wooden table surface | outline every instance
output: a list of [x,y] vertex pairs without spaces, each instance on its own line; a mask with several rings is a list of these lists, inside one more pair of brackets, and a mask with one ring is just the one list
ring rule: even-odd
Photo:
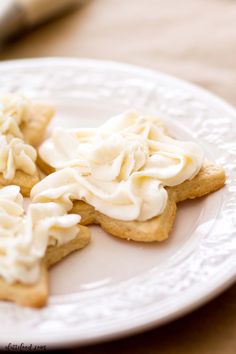
[[[137,64],[166,72],[198,84],[220,95],[236,106],[236,0],[125,0],[91,0],[86,5],[70,14],[40,27],[11,43],[0,52],[0,60],[33,57],[56,56],[83,57],[109,59]],[[97,354],[104,353],[124,353],[151,354],[155,353],[170,354],[236,354],[236,284],[219,297],[195,312],[163,327],[132,337],[104,344],[71,350],[75,353]]]

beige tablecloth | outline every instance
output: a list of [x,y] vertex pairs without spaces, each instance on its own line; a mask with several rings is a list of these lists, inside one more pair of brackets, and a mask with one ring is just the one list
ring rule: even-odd
[[[86,57],[117,60],[141,65],[170,73],[198,84],[220,95],[236,106],[236,0],[93,0],[81,9],[35,30],[29,34],[12,43],[0,53],[0,59],[9,59],[30,57],[59,56]],[[164,327],[131,338],[93,347],[76,350],[81,353],[125,353],[200,354],[236,354],[236,285],[232,288],[206,306],[195,312]]]

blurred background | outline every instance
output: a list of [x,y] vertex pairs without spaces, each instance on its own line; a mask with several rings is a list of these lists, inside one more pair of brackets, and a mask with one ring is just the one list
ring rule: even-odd
[[[28,8],[27,14],[29,22],[33,23],[56,10],[64,7],[59,18],[49,21],[45,24],[29,30],[19,37],[20,29],[16,29],[18,36],[17,40],[11,41],[1,49],[0,60],[49,56],[60,56],[83,57],[117,60],[136,64],[167,72],[200,85],[222,96],[236,106],[236,0],[230,0],[107,0],[0,0],[0,10],[8,3],[17,3],[19,8]],[[12,16],[4,24],[4,28],[0,27],[0,36],[11,27],[13,17],[15,22],[19,21],[19,10],[18,16]],[[70,9],[65,5],[77,4],[76,8]]]
[[[107,59],[131,63],[166,72],[197,84],[223,97],[232,104],[236,106],[236,0],[230,0],[83,0],[0,0],[0,60],[7,60],[50,56]],[[174,354],[178,353],[203,354],[236,354],[236,286],[234,286],[209,304],[189,315],[164,327],[130,338],[103,345],[80,349],[78,353],[151,353]],[[4,42],[3,40],[14,31],[16,37]],[[59,8],[60,12],[56,19],[51,17]],[[45,23],[41,23],[44,18],[48,19]]]

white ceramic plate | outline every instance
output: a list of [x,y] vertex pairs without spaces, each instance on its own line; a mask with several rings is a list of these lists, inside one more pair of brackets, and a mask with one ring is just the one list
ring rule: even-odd
[[58,265],[50,272],[51,294],[48,306],[41,310],[25,309],[10,303],[0,302],[0,321],[1,325],[0,338],[1,347],[11,343],[38,344],[52,346],[92,343],[133,333],[162,324],[184,314],[210,299],[224,289],[235,280],[236,258],[235,216],[236,210],[236,112],[226,103],[203,90],[169,76],[144,69],[111,62],[69,59],[39,59],[0,63],[0,91],[22,92],[30,97],[52,102],[59,109],[53,124],[67,127],[88,126],[97,126],[112,115],[133,107],[145,113],[154,113],[165,119],[171,132],[177,137],[196,140],[204,147],[208,158],[223,165],[227,171],[228,181],[226,187],[215,193],[204,198],[179,205],[177,218],[169,240],[160,244],[143,244],[123,241],[106,234],[98,227],[92,227],[92,243],[79,253],[70,256]]

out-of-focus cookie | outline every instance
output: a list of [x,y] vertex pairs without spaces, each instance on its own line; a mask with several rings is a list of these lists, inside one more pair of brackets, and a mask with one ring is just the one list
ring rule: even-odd
[[25,141],[34,146],[37,146],[43,139],[47,128],[53,117],[55,113],[55,109],[51,106],[46,104],[38,103],[33,103],[31,109],[31,114],[28,120],[23,124],[22,123],[21,130]]
[[0,186],[15,184],[20,185],[23,196],[28,197],[31,189],[39,180],[39,172],[36,164],[37,156],[37,152],[34,147],[41,141],[45,133],[47,127],[54,113],[54,109],[48,105],[35,103],[24,97],[19,95],[10,95],[0,96]]

